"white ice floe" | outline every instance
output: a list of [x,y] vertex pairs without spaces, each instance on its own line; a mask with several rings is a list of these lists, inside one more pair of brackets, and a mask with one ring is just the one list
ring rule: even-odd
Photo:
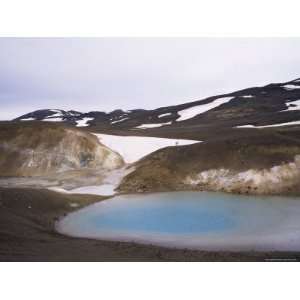
[[170,116],[173,114],[171,113],[166,113],[159,115],[158,118],[161,118],[166,116]]
[[27,118],[19,119],[22,121],[32,121],[37,119],[33,118],[29,117],[31,118]]
[[150,137],[128,136],[121,136],[102,134],[95,134],[98,138],[101,143],[113,150],[119,153],[123,158],[126,163],[132,163],[153,152],[159,149],[170,146],[185,145],[201,142],[196,140],[173,139]]
[[286,109],[281,111],[281,112],[288,111],[296,110],[300,110],[300,100],[294,100],[296,101],[292,101],[285,104],[289,107]]
[[125,121],[126,120],[130,118],[126,117],[119,120],[113,121],[110,123],[113,124]]
[[58,117],[60,118],[47,118],[42,120],[42,121],[51,122],[62,122],[62,117]]
[[93,118],[86,117],[80,120],[77,120],[76,123],[77,123],[76,126],[79,127],[86,127],[90,125],[86,122],[93,120],[95,119]]
[[219,106],[230,101],[230,100],[234,98],[235,97],[224,97],[215,100],[209,103],[195,106],[185,109],[178,111],[178,114],[181,116],[175,121],[182,121],[195,117],[195,116],[203,113]]
[[293,121],[289,122],[283,123],[268,125],[262,126],[256,126],[248,124],[249,125],[234,126],[237,128],[260,128],[277,127],[284,126],[295,125],[299,125],[300,123],[300,121]]
[[142,129],[154,128],[161,127],[166,125],[170,125],[172,123],[170,122],[165,122],[167,123],[163,123],[149,124],[143,124],[135,127],[135,128]]
[[288,85],[284,85],[283,87],[288,90],[299,89],[300,89],[300,85],[286,84]]

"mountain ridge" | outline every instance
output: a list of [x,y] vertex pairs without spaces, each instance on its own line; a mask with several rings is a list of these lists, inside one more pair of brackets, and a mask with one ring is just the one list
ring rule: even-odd
[[30,126],[38,131],[40,127],[49,127],[54,126],[73,129],[79,132],[114,135],[121,144],[120,136],[138,136],[193,140],[194,144],[182,146],[176,144],[158,149],[132,164],[135,169],[124,177],[118,188],[122,192],[145,192],[176,190],[212,190],[241,193],[262,194],[300,194],[299,184],[300,172],[300,78],[282,83],[274,83],[261,87],[254,87],[178,105],[161,107],[153,110],[135,110],[125,111],[118,109],[108,113],[97,111],[83,113],[73,110],[67,111],[55,109],[38,110],[22,116],[9,123],[11,127],[16,126],[23,127]]
[[261,126],[291,122],[300,120],[300,110],[296,109],[300,103],[294,101],[300,100],[300,77],[296,79],[281,83],[273,83],[260,87],[252,87],[224,94],[215,95],[202,99],[177,105],[165,106],[150,110],[142,109],[125,110],[117,109],[108,113],[101,111],[93,111],[85,113],[73,110],[47,109],[36,110],[23,115],[12,121],[38,121],[61,122],[66,123],[72,126],[83,127],[90,131],[113,130],[130,131],[138,135],[142,132],[150,132],[163,131],[167,129],[194,126],[200,126],[226,128],[233,128],[246,125]]

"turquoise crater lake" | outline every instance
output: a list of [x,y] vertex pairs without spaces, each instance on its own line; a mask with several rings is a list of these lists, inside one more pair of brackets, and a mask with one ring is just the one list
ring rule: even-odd
[[208,192],[171,192],[169,193],[162,193],[127,195],[122,195],[94,204],[70,214],[57,223],[57,231],[70,236],[110,240],[129,241],[173,247],[210,250],[300,250],[300,198],[247,196]]

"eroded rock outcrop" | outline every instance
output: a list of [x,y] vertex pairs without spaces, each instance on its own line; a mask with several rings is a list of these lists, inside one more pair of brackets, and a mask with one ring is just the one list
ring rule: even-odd
[[80,169],[99,169],[110,170],[121,167],[124,163],[122,157],[117,153],[99,143],[98,139],[91,134],[74,129],[55,124],[25,124],[12,124],[5,126],[1,126],[0,135],[0,164],[1,176],[42,176],[65,171]]
[[187,176],[182,182],[186,185],[198,189],[241,193],[262,194],[278,194],[285,193],[294,188],[300,181],[300,155],[296,155],[293,162],[283,164],[272,167],[268,169],[250,169],[246,171],[240,172],[228,169],[210,169],[191,176]]

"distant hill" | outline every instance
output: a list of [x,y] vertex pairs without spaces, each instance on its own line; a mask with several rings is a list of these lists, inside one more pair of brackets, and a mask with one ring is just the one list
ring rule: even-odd
[[89,131],[102,132],[107,131],[127,134],[140,135],[147,135],[171,137],[196,138],[205,138],[206,132],[221,129],[266,127],[279,126],[280,124],[295,125],[300,124],[300,79],[296,79],[291,81],[282,83],[275,83],[260,87],[252,87],[235,92],[227,94],[218,95],[195,101],[178,105],[163,107],[152,110],[135,109],[137,110],[124,111],[120,109],[107,113],[99,111],[94,111],[86,113],[71,110],[67,111],[56,109],[47,109],[34,111],[18,117],[13,121],[37,121],[60,122],[66,123],[70,125],[83,128]]

